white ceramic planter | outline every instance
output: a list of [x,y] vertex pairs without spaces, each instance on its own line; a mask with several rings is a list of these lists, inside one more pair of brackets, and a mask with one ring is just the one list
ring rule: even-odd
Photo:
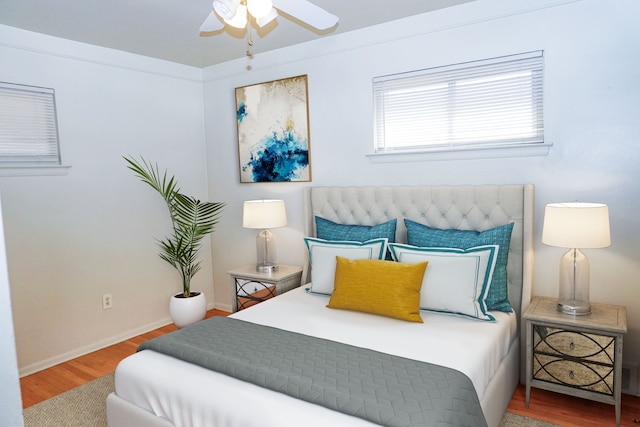
[[206,315],[206,300],[203,292],[199,292],[197,296],[192,296],[188,298],[182,297],[182,293],[175,294],[171,297],[169,307],[170,315],[174,323],[179,329],[204,319]]

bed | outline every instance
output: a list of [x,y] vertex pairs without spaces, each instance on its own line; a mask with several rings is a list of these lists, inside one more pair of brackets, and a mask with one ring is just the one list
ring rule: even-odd
[[[303,191],[305,242],[312,257],[307,257],[301,287],[255,306],[233,314],[226,322],[252,329],[258,335],[273,329],[328,341],[348,348],[457,370],[471,381],[487,426],[497,426],[518,383],[523,377],[521,315],[529,304],[532,290],[534,185],[466,185],[459,186],[307,187]],[[341,307],[327,308],[344,288],[337,280],[346,271],[360,262],[339,258],[331,276],[337,279],[333,293],[314,288],[325,279],[317,255],[327,239],[314,239],[318,232],[327,233],[326,225],[342,231],[346,225],[368,230],[390,222],[395,223],[393,251],[386,251],[377,258],[406,258],[406,263],[426,249],[439,257],[441,249],[414,247],[425,226],[426,234],[443,230],[473,232],[478,236],[488,236],[494,230],[509,226],[508,257],[506,271],[507,303],[513,310],[491,310],[474,299],[477,318],[463,310],[453,315],[435,307],[419,311],[420,321],[407,321]],[[320,426],[335,425],[356,427],[378,425],[370,419],[337,411],[229,376],[147,348],[123,360],[115,372],[115,391],[106,400],[109,427],[137,426]],[[481,269],[493,273],[499,249],[488,243],[471,256],[466,248],[452,255],[465,259],[486,260]],[[497,273],[480,280],[490,283],[498,277]],[[429,261],[440,270],[443,264],[436,264],[429,251]],[[318,217],[326,221],[320,230]],[[478,286],[476,290],[484,292],[491,289]]]

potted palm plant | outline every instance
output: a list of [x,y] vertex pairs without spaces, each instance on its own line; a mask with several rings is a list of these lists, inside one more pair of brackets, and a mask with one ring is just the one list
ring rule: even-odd
[[176,326],[183,327],[203,319],[206,314],[206,303],[203,292],[191,291],[191,279],[201,268],[199,253],[203,238],[214,231],[225,203],[221,202],[203,202],[191,196],[184,195],[180,190],[176,178],[168,175],[166,170],[161,174],[157,164],[152,164],[141,157],[139,162],[129,157],[123,157],[127,163],[127,167],[137,175],[141,181],[149,185],[161,195],[165,201],[168,208],[172,224],[172,233],[167,237],[158,241],[161,250],[159,256],[174,267],[179,272],[182,282],[182,292],[173,295],[170,301],[170,314]]

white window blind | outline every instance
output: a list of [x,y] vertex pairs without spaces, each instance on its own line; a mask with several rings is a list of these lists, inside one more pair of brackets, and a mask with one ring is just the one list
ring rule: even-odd
[[543,51],[533,52],[373,78],[375,119],[375,149],[376,153],[411,151],[428,151],[517,146],[544,143],[543,104]]
[[0,166],[33,165],[60,165],[60,157],[55,104],[55,95],[53,89],[13,84],[0,82]]

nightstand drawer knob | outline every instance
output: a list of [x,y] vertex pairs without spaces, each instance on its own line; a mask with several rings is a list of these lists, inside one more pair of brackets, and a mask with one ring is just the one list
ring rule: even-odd
[[575,350],[575,346],[574,342],[571,342],[569,347],[570,349],[571,350]]
[[574,379],[574,377],[575,375],[573,370],[570,370],[569,373],[569,378]]

